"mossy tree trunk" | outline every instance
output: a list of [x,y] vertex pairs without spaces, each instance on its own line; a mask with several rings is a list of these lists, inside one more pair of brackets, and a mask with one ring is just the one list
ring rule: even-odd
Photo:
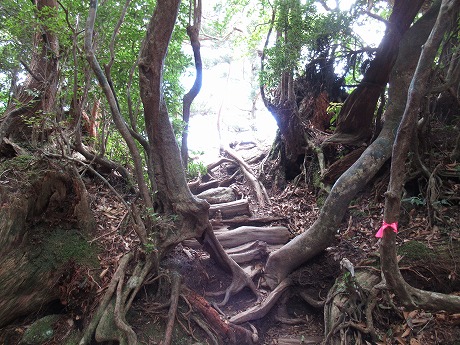
[[0,186],[0,245],[2,249],[0,257],[0,327],[18,317],[45,307],[49,302],[61,298],[58,286],[64,273],[68,273],[69,263],[91,264],[94,253],[84,237],[94,229],[95,223],[89,205],[87,192],[76,170],[43,160],[38,161],[20,156],[8,161],[9,168],[2,167],[2,180]]

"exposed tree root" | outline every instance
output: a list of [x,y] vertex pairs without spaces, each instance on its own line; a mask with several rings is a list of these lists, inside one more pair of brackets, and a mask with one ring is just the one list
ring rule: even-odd
[[150,271],[153,265],[154,260],[153,256],[148,256],[145,261],[138,261],[130,277],[124,283],[127,266],[134,257],[134,253],[131,252],[126,254],[121,258],[117,269],[114,274],[105,294],[84,333],[78,345],[84,345],[89,343],[94,333],[97,341],[101,341],[116,340],[123,344],[133,345],[137,344],[137,337],[135,333],[126,321],[126,314],[130,308],[133,300],[139,290],[142,286],[147,275]]
[[206,320],[206,321],[217,334],[221,338],[221,342],[219,344],[251,345],[257,341],[257,335],[240,326],[230,323],[222,319],[216,310],[202,297],[197,294],[193,291],[183,287],[184,292],[183,294],[194,309],[202,314]]
[[263,302],[249,309],[230,318],[230,322],[238,324],[253,320],[260,319],[268,313],[288,287],[291,286],[292,282],[289,278],[284,279],[269,295]]
[[225,148],[226,153],[230,155],[233,159],[237,161],[243,173],[249,182],[253,187],[257,197],[259,203],[263,208],[266,204],[270,204],[270,200],[266,191],[263,185],[255,176],[248,164],[239,156],[237,152],[229,147]]
[[272,245],[276,245],[285,244],[289,241],[291,234],[287,228],[282,226],[272,227],[257,227],[243,226],[235,229],[216,233],[217,238],[224,248],[233,248],[249,242],[260,240]]
[[204,235],[203,246],[220,265],[220,266],[228,269],[232,274],[232,282],[226,290],[223,301],[219,305],[223,306],[227,303],[231,295],[235,294],[241,291],[244,287],[248,286],[259,299],[257,288],[252,280],[245,272],[225,251],[221,244],[217,239],[212,229],[210,222]]
[[117,287],[119,281],[124,274],[126,267],[133,256],[133,253],[128,253],[120,259],[118,267],[114,274],[105,294],[100,303],[98,308],[93,316],[91,321],[86,328],[82,338],[79,343],[79,345],[85,345],[89,343],[104,313],[108,306]]
[[390,158],[396,130],[401,118],[407,98],[407,86],[410,82],[412,74],[416,67],[421,47],[425,42],[436,19],[436,9],[425,13],[406,33],[401,43],[399,55],[391,74],[388,92],[392,102],[388,106],[385,112],[385,123],[377,139],[368,147],[354,164],[345,172],[341,176],[334,185],[321,210],[319,217],[312,226],[280,249],[269,256],[265,269],[265,277],[269,286],[273,288],[298,267],[327,248],[335,238],[337,227],[341,222],[349,204],[353,198],[370,180],[380,169],[385,162]]
[[176,315],[180,292],[181,282],[181,276],[177,273],[172,273],[171,294],[171,301],[169,310],[168,315],[168,320],[166,328],[164,340],[162,345],[169,345],[171,344],[173,328]]
[[[324,311],[325,333],[324,345],[337,345],[345,343],[358,343],[357,339],[361,339],[361,333],[371,335],[372,341],[376,341],[377,338],[373,323],[372,313],[375,307],[377,294],[384,285],[377,284],[380,278],[377,274],[364,271],[358,271],[355,277],[347,272],[342,277],[338,278],[335,285],[329,292]],[[341,331],[351,328],[356,332],[351,332]]]

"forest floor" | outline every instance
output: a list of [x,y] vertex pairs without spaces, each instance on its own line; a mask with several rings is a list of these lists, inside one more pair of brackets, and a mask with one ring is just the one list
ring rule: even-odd
[[[405,199],[398,240],[400,251],[400,266],[405,279],[413,286],[433,291],[452,293],[460,293],[459,263],[455,261],[460,257],[460,253],[452,253],[453,242],[457,251],[460,238],[460,209],[458,204],[443,204],[436,213],[439,218],[430,224],[426,206],[418,195]],[[336,241],[325,251],[297,271],[297,282],[319,300],[325,300],[329,290],[342,273],[339,263],[342,258],[348,258],[356,267],[372,267],[378,259],[379,242],[375,235],[382,221],[384,198],[388,177],[387,171],[371,183],[373,187],[363,192],[352,202],[340,227],[337,231]],[[374,325],[383,339],[379,344],[421,345],[442,344],[460,344],[460,314],[432,313],[419,310],[398,313],[388,312],[383,305],[375,314]],[[324,317],[322,308],[316,309],[307,304],[294,294],[287,293],[266,316],[251,323],[258,331],[260,344],[320,344],[324,337]],[[253,217],[277,217],[281,219],[269,225],[282,225],[288,227],[293,237],[308,229],[315,220],[320,209],[318,193],[301,180],[299,184],[289,183],[283,191],[269,190],[271,206],[260,207],[246,181],[241,177],[236,184],[240,197],[248,198]],[[163,267],[180,271],[186,285],[215,305],[222,300],[223,296],[210,296],[225,289],[230,284],[231,276],[220,269],[204,251],[178,246],[164,262]],[[110,193],[93,190],[91,194],[99,196],[95,201],[102,242],[109,253],[128,251],[135,243],[135,232],[119,234],[117,229],[124,214],[117,200]],[[134,306],[130,321],[139,335],[139,340],[145,344],[159,344],[161,339],[161,325],[166,315],[157,314],[148,289],[144,289]],[[228,318],[253,306],[257,302],[254,294],[247,288],[230,298],[229,304],[219,309],[223,318]],[[202,331],[192,323],[180,322],[172,344],[192,344],[194,333],[199,340]],[[101,259],[101,265],[109,269],[113,254]],[[452,190],[460,187],[457,181],[450,181]],[[188,320],[186,308],[181,311],[184,320]],[[436,248],[442,248],[446,251],[441,257]],[[266,296],[269,292],[260,287],[261,295]],[[264,266],[264,260],[253,264]],[[363,340],[363,344],[372,344],[375,342]]]
[[[412,286],[433,291],[460,294],[460,287],[458,252],[460,239],[460,208],[458,203],[441,203],[436,211],[436,219],[430,219],[427,215],[427,208],[418,192],[405,199],[397,242],[400,247],[400,266],[404,277]],[[108,284],[120,257],[138,245],[137,237],[127,220],[127,212],[115,195],[102,184],[90,179],[86,181],[97,223],[97,233],[89,242],[100,247],[100,268],[77,271],[81,274],[68,281],[65,287],[68,300],[61,300],[61,305],[43,309],[38,315],[31,315],[3,330],[10,333],[9,342],[0,345],[14,345],[33,320],[52,311],[58,311],[64,315],[63,320],[72,319],[76,325],[97,306],[98,298]],[[366,267],[376,270],[374,265],[378,258],[378,239],[374,236],[382,221],[385,191],[388,180],[388,171],[371,182],[372,187],[360,194],[351,204],[337,234],[335,242],[329,248],[295,272],[297,284],[319,300],[325,300],[328,292],[342,273],[339,263],[345,257],[356,267]],[[417,310],[408,312],[396,307],[398,312],[386,310],[386,306],[380,304],[374,313],[374,326],[381,338],[381,342],[373,342],[364,336],[362,344],[396,344],[403,345],[460,344],[460,314],[434,313]],[[295,295],[288,292],[265,317],[250,323],[257,328],[260,344],[320,344],[324,338],[324,323],[323,308],[313,308]],[[269,225],[282,225],[288,227],[293,237],[308,229],[317,217],[320,208],[318,192],[305,184],[302,178],[298,184],[289,183],[284,190],[268,190],[271,206],[259,207],[249,186],[242,177],[235,183],[241,197],[249,198],[252,215],[260,217],[272,216],[280,219]],[[230,284],[231,276],[219,268],[205,252],[180,245],[164,260],[162,267],[166,270],[178,270],[182,275],[186,286],[207,299],[211,304],[220,302],[224,296],[210,296],[224,290]],[[127,318],[138,335],[141,344],[160,344],[168,308],[158,308],[158,295],[163,293],[147,286],[140,293]],[[203,344],[204,331],[191,320],[189,306],[185,304],[179,307],[173,345]],[[229,302],[219,310],[223,318],[228,318],[255,305],[257,299],[249,289],[245,289],[231,297]],[[61,344],[60,339],[67,331],[66,323],[62,323],[52,340],[45,344]],[[452,179],[447,182],[451,191],[460,191],[460,181]],[[256,276],[255,282],[263,297],[268,294]],[[89,281],[87,289],[81,289],[82,276]],[[264,260],[253,264],[263,266]]]

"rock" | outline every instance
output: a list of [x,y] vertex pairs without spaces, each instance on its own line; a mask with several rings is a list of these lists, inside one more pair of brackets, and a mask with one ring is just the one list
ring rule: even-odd
[[39,319],[29,326],[29,328],[25,331],[20,343],[24,345],[39,345],[44,343],[48,341],[53,337],[54,333],[53,325],[60,319],[60,315],[49,315]]
[[206,200],[208,203],[213,204],[218,204],[231,202],[236,200],[236,196],[232,188],[226,187],[216,187],[218,188],[213,188],[205,191],[197,195],[198,198]]

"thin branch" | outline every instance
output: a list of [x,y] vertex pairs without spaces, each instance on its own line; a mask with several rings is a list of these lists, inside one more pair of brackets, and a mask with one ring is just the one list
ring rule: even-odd
[[153,209],[153,203],[151,199],[147,185],[144,179],[142,159],[135,143],[128,128],[121,115],[114,95],[106,77],[105,77],[100,65],[96,57],[92,43],[95,22],[97,9],[97,0],[91,0],[88,18],[86,25],[85,40],[85,45],[86,57],[92,68],[106,97],[109,104],[113,120],[118,130],[126,142],[132,156],[135,167],[136,180],[144,202],[147,208]]
[[363,12],[372,18],[377,20],[383,23],[388,27],[390,24],[390,22],[382,17],[369,11],[370,10],[366,10]]
[[26,70],[35,80],[39,82],[43,82],[45,78],[37,76],[27,64],[21,59],[19,61],[21,64]]

